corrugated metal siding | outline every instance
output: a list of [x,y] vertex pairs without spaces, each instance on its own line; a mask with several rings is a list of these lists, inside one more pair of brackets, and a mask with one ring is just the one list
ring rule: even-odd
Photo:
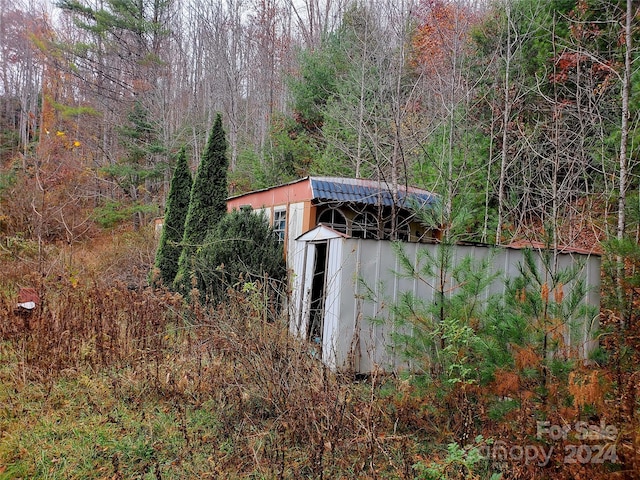
[[340,303],[343,281],[343,276],[349,271],[343,264],[344,256],[342,252],[344,245],[341,239],[333,239],[328,241],[327,261],[326,270],[327,275],[325,279],[326,291],[325,298],[323,326],[322,358],[329,367],[335,370],[338,366],[335,361],[342,356],[338,352],[347,353],[349,347],[347,341],[353,337],[352,328],[347,324],[343,324],[340,317],[341,307]]
[[295,242],[294,247],[289,253],[287,257],[287,262],[294,273],[290,278],[291,295],[289,301],[289,316],[290,320],[289,327],[291,333],[300,338],[304,338],[306,330],[303,324],[304,320],[303,316],[306,309],[304,303],[306,301],[305,292],[310,286],[310,279],[307,279],[307,272],[312,268],[308,264],[308,247],[314,246],[305,242]]
[[297,203],[293,203],[289,205],[287,213],[287,227],[286,236],[287,243],[285,247],[287,252],[291,252],[296,248],[295,243],[295,239],[302,234],[304,215],[304,203],[301,202]]
[[[389,315],[388,305],[398,300],[401,292],[412,291],[428,302],[433,301],[434,289],[427,284],[436,285],[436,278],[429,279],[425,282],[414,279],[401,279],[392,272],[399,271],[398,262],[389,242],[357,239],[333,239],[331,245],[330,261],[327,267],[327,275],[334,280],[329,284],[327,311],[324,335],[327,343],[323,351],[323,359],[332,369],[353,368],[360,373],[369,373],[378,367],[386,370],[412,367],[404,362],[390,348],[391,324],[377,325],[368,320],[374,317],[383,317]],[[518,265],[524,259],[522,250],[504,248],[496,249],[478,246],[457,246],[454,250],[453,264],[457,264],[468,255],[478,259],[491,255],[496,269],[501,270],[503,275],[495,280],[484,296],[504,292],[504,277],[516,278],[519,274]],[[584,262],[583,276],[590,290],[585,302],[599,307],[600,257],[577,254],[563,254],[558,256],[558,268],[568,267],[578,261]],[[409,258],[417,259],[418,249],[428,249],[433,255],[437,250],[437,245],[409,244],[402,245]],[[580,346],[586,342],[589,326],[583,325],[577,338],[568,339],[573,346]],[[357,280],[362,278],[375,293],[377,298],[375,302],[363,300],[366,290]],[[337,259],[336,243],[342,244],[341,259]],[[356,358],[349,357],[355,341]],[[537,255],[538,268],[542,268],[542,259]],[[587,350],[592,345],[586,344]]]

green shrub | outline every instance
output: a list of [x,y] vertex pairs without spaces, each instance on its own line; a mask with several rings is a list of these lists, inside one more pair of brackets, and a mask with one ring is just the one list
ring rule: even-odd
[[225,216],[208,236],[196,256],[196,273],[199,290],[212,301],[219,301],[223,299],[227,288],[236,286],[241,282],[246,282],[256,277],[262,278],[266,276],[273,280],[284,280],[286,270],[283,253],[283,247],[264,216],[255,214],[249,209],[243,209],[239,211],[235,210]]
[[127,205],[121,202],[115,201],[107,201],[104,205],[94,209],[93,213],[93,217],[96,223],[105,229],[112,228],[121,223],[130,220],[137,213],[142,213],[144,214],[157,212],[157,205],[147,205],[135,204]]

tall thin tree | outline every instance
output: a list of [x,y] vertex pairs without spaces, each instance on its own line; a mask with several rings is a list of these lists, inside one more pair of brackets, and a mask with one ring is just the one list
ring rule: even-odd
[[202,160],[197,170],[191,192],[189,207],[185,221],[184,233],[182,242],[183,246],[178,265],[178,269],[174,282],[174,288],[183,293],[188,292],[192,275],[192,268],[193,258],[198,248],[203,242],[207,234],[220,220],[226,214],[226,200],[228,192],[227,181],[228,160],[226,155],[227,143],[222,124],[222,115],[218,113],[215,120]]
[[632,35],[633,17],[634,19],[632,0],[627,0],[626,5],[625,26],[624,30],[625,48],[624,50],[625,54],[622,90],[621,96],[622,104],[620,136],[619,173],[619,191],[617,232],[616,236],[618,240],[623,240],[626,230],[626,218],[625,214],[626,208],[628,181],[628,162],[627,153],[629,133],[629,105],[631,84],[632,62],[632,52],[633,44]]
[[171,182],[166,204],[164,224],[155,260],[158,277],[153,280],[168,286],[172,285],[178,270],[178,263],[182,249],[181,243],[184,233],[185,221],[188,211],[193,180],[189,169],[185,149],[181,148]]

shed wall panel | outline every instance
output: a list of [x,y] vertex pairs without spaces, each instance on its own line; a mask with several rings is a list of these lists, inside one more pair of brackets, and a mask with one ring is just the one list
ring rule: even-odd
[[305,212],[304,203],[302,202],[290,204],[287,211],[287,228],[285,237],[286,245],[286,252],[290,252],[296,249],[296,238],[300,236],[303,232],[304,216]]
[[[369,373],[378,368],[386,370],[413,368],[401,355],[390,347],[394,327],[392,322],[380,324],[370,321],[374,318],[390,318],[390,304],[398,301],[402,292],[410,291],[421,297],[426,302],[432,302],[439,280],[435,275],[429,278],[401,278],[396,274],[401,268],[390,242],[347,238],[330,239],[329,262],[327,266],[327,300],[325,316],[323,358],[332,369],[352,369],[360,373]],[[460,245],[453,248],[452,268],[469,255],[475,259],[490,258],[494,269],[500,273],[484,295],[484,299],[493,294],[504,294],[504,278],[516,278],[520,273],[519,264],[524,262],[523,250]],[[590,290],[584,301],[595,306],[599,305],[600,257],[577,254],[559,254],[557,263],[560,268],[582,262],[584,266],[582,273]],[[419,267],[419,259],[424,259],[425,253],[435,256],[438,251],[438,245],[406,243],[402,245],[408,257]],[[579,343],[586,341],[588,326],[584,326],[579,337],[571,340]],[[538,270],[544,270],[541,254],[537,252],[534,256]],[[445,291],[453,291],[455,286],[450,284],[445,285]]]
[[342,315],[341,294],[344,275],[350,270],[343,265],[343,242],[341,238],[328,240],[326,277],[325,281],[326,289],[324,311],[322,358],[329,367],[334,369],[339,365],[345,365],[349,346],[347,342],[352,336],[352,329],[345,323],[341,322]]

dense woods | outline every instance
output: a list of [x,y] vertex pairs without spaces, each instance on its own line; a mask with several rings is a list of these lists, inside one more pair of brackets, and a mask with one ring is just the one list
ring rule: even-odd
[[39,202],[40,226],[29,208],[17,209],[10,229],[73,242],[88,232],[88,219],[109,225],[128,217],[139,223],[162,213],[171,173],[181,146],[185,146],[194,171],[216,115],[221,112],[229,146],[229,193],[243,192],[311,174],[335,174],[384,179],[391,185],[409,183],[436,191],[445,199],[444,217],[463,207],[470,209],[468,238],[500,244],[549,228],[554,244],[591,244],[593,239],[634,234],[637,222],[636,168],[635,7],[621,2],[536,2],[356,1],[258,2],[230,1],[204,3],[111,1],[101,4],[65,0],[56,4],[4,4],[2,10],[2,148],[4,197],[11,188],[24,192],[12,202]]
[[[636,478],[640,469],[639,345],[640,191],[639,165],[640,125],[640,4],[631,0],[490,0],[484,1],[432,0],[89,0],[0,0],[0,343],[0,357],[21,370],[0,369],[0,378],[42,401],[63,387],[59,382],[66,374],[76,389],[83,368],[102,372],[80,394],[109,425],[115,413],[160,397],[166,415],[180,425],[173,447],[181,450],[179,463],[170,463],[169,446],[154,444],[143,463],[126,462],[123,450],[106,459],[109,477],[154,475],[177,479],[187,457],[200,465],[187,476],[199,479],[206,471],[239,478],[501,478]],[[562,298],[563,273],[543,282],[531,268],[498,308],[480,313],[464,308],[474,295],[463,290],[446,315],[464,323],[438,323],[442,337],[455,336],[442,371],[430,380],[375,376],[362,383],[327,374],[272,319],[259,325],[248,320],[278,313],[257,279],[216,307],[183,304],[179,295],[147,288],[154,261],[167,287],[179,272],[176,289],[186,295],[195,282],[195,251],[204,241],[225,241],[240,223],[266,239],[271,233],[239,212],[216,230],[226,196],[279,184],[308,175],[336,175],[386,181],[394,194],[405,184],[439,193],[442,202],[434,221],[443,228],[443,245],[469,240],[498,246],[521,241],[543,242],[552,252],[567,246],[603,254],[599,346],[590,362],[556,361],[546,347],[547,334],[573,300]],[[57,466],[21,467],[31,458],[15,435],[18,402],[9,388],[0,392],[13,410],[0,423],[0,435],[11,439],[0,451],[0,478],[45,477]],[[44,302],[36,323],[14,319],[14,298],[23,286],[36,286]],[[587,459],[576,455],[578,422],[616,429],[601,436]],[[487,463],[479,453],[493,452],[497,440],[539,449]],[[544,353],[522,333],[534,318],[544,320]],[[159,240],[163,258],[157,257],[150,226],[162,215],[171,227]],[[276,244],[248,252],[256,263],[279,256]],[[225,425],[203,426],[208,403]],[[207,457],[205,436],[218,442],[218,454]],[[465,273],[463,283],[483,283],[482,272]],[[117,417],[130,428],[143,429],[141,421]],[[219,252],[203,249],[199,260],[217,258]],[[206,264],[200,276],[224,276]],[[92,404],[107,390],[109,406]],[[225,299],[224,286],[217,285],[210,294]],[[545,463],[543,447],[557,447]],[[569,437],[553,430],[569,424]],[[478,317],[496,320],[477,327]],[[282,276],[280,264],[268,268]],[[77,475],[61,469],[60,478]]]

